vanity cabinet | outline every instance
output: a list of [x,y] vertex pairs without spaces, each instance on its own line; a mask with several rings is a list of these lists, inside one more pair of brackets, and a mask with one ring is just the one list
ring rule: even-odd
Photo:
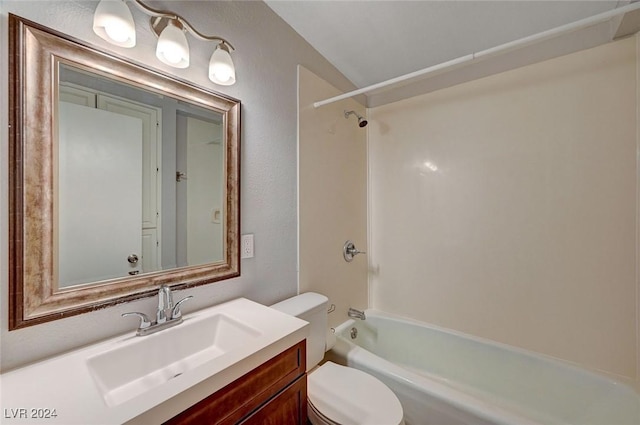
[[231,425],[235,424],[252,425],[301,425],[307,423],[306,344],[304,340],[277,355],[220,390],[212,394],[166,422],[165,425],[195,425],[210,424]]

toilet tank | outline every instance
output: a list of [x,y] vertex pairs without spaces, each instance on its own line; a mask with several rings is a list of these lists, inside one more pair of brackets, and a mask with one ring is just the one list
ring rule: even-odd
[[280,302],[271,306],[273,308],[306,321],[310,323],[306,349],[307,355],[307,370],[310,370],[318,364],[324,357],[326,336],[328,321],[328,315],[327,311],[328,299],[326,296],[316,293],[308,292],[293,297]]

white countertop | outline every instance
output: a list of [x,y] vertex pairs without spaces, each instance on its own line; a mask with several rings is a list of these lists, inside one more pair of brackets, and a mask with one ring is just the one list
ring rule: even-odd
[[[149,338],[154,336],[136,337],[134,331],[81,349],[8,372],[0,375],[0,420],[2,424],[77,424],[86,425],[134,423],[146,424],[161,423],[221,388],[298,342],[306,338],[308,334],[308,324],[304,321],[243,298],[234,300],[184,316],[185,323],[207,314],[212,310],[223,313],[228,312],[247,323],[260,323],[260,335],[249,344],[243,344],[230,355],[223,355],[199,365],[168,381],[136,397],[112,407],[108,406],[87,365],[87,359],[122,345],[131,343],[133,338]],[[172,329],[179,329],[182,324]]]

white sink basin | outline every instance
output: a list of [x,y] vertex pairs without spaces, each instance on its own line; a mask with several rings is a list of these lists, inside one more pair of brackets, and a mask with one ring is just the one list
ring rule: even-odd
[[228,314],[215,313],[198,318],[188,319],[179,325],[148,336],[134,337],[127,343],[87,359],[88,367],[100,390],[107,405],[115,406],[183,374],[187,371],[225,354],[230,353],[261,335],[260,331]]
[[[308,324],[301,320],[244,298],[243,297],[185,315],[183,323],[151,335],[138,337],[133,328],[125,334],[18,369],[0,374],[1,407],[30,406],[54,406],[58,416],[47,420],[48,424],[74,425],[128,423],[161,423],[225,386],[306,337],[308,333]],[[2,423],[23,423],[23,419],[3,418]],[[62,382],[65,390],[59,391]]]

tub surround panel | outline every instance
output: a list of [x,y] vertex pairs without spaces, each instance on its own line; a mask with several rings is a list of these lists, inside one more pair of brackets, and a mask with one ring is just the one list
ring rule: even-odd
[[367,184],[366,147],[366,128],[360,128],[355,117],[344,118],[344,110],[354,110],[361,115],[366,115],[363,106],[352,99],[315,109],[312,105],[317,100],[340,94],[340,90],[300,65],[298,77],[299,96],[298,103],[299,125],[298,143],[299,165],[299,276],[300,293],[312,291],[327,295],[330,304],[336,304],[336,311],[329,315],[329,325],[334,326],[346,320],[348,307],[363,309],[367,307],[367,255],[357,255],[350,264],[343,259],[342,248],[346,240],[352,240],[358,249],[367,251],[367,211],[366,188]]
[[372,307],[578,363],[587,367],[633,379],[637,377],[636,213],[637,179],[636,156],[636,39],[631,38],[403,101],[369,110],[371,267]]

